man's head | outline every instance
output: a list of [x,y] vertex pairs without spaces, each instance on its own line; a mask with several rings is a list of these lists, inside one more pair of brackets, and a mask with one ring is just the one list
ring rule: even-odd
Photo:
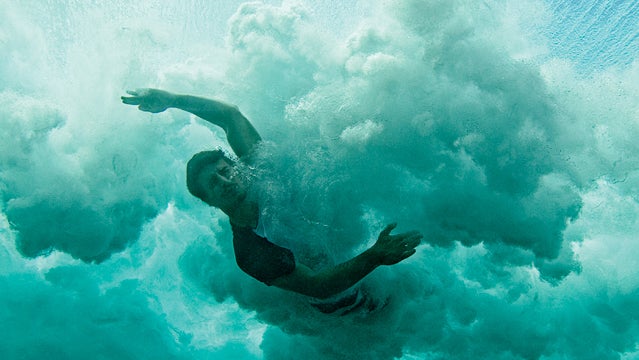
[[186,180],[188,189],[191,194],[212,206],[216,206],[224,211],[227,211],[238,205],[246,196],[246,188],[237,175],[237,171],[234,167],[234,162],[226,156],[223,151],[219,150],[214,151],[204,151],[196,154],[191,158],[187,164]]

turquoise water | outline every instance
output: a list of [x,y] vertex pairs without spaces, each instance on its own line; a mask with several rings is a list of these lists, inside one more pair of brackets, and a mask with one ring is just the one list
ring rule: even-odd
[[[638,3],[630,1],[425,1],[271,2],[259,3],[188,1],[179,2],[17,1],[0,0],[0,207],[0,354],[3,359],[470,359],[634,359],[639,357],[639,262],[638,134],[639,128]],[[223,213],[203,206],[186,192],[183,167],[192,154],[206,148],[226,147],[223,133],[176,109],[152,116],[120,103],[124,90],[147,86],[222,99],[238,105],[266,140],[254,170],[261,175],[257,184],[275,234],[306,261],[340,262],[367,247],[385,224],[397,220],[400,230],[419,229],[426,236],[416,255],[398,266],[379,268],[362,282],[374,298],[389,305],[371,314],[359,313],[344,317],[321,315],[305,297],[264,286],[241,272],[234,263],[229,223]]]

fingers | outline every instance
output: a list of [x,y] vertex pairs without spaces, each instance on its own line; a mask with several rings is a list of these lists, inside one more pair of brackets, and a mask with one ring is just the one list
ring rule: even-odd
[[121,96],[121,99],[124,104],[133,105],[139,105],[142,101],[143,100],[139,97],[141,93],[137,90],[127,90],[126,93],[133,96],[128,97],[126,96]]
[[423,236],[419,231],[411,231],[403,233],[393,235],[389,234],[397,227],[397,223],[392,223],[388,225],[380,232],[379,239],[386,239],[386,241],[407,243],[416,246],[420,243]]
[[417,250],[413,249],[407,252],[403,255],[401,260],[399,261],[401,261],[408,258],[409,257],[415,254]]
[[381,263],[385,265],[391,265],[396,264],[413,255],[416,253],[416,247],[420,245],[423,235],[418,231],[411,231],[395,235],[391,235],[392,230],[396,228],[397,224],[393,223],[385,227],[381,232],[378,240],[374,247],[378,248],[382,255]]
[[138,105],[141,103],[141,99],[136,97],[129,97],[121,96],[121,99],[124,104],[133,105]]
[[398,256],[398,262],[403,260],[411,256],[416,253],[416,247],[420,245],[422,237],[421,233],[415,231],[411,231],[413,232],[405,233],[400,235],[396,235],[395,241],[395,250]]
[[412,238],[407,240],[401,241],[396,243],[395,248],[398,251],[404,252],[413,250],[418,246],[419,246],[421,242],[421,238]]
[[414,247],[420,244],[423,237],[423,235],[418,231],[410,231],[412,232],[401,233],[403,234],[398,234],[393,236],[394,240],[400,242],[401,244],[405,244]]
[[132,96],[121,96],[121,99],[124,104],[133,105],[139,105],[143,102],[144,98],[144,97],[148,96],[150,92],[149,89],[145,88],[139,88],[141,89],[131,90],[127,90],[126,93]]
[[381,237],[389,236],[391,231],[397,226],[397,223],[392,223],[388,225],[381,231],[380,236]]
[[413,249],[419,245],[420,245],[421,241],[421,237],[416,237],[412,238],[406,239],[401,242],[401,246],[408,249]]

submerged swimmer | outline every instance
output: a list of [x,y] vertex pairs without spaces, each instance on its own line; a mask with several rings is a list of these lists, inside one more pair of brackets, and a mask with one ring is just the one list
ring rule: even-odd
[[[237,264],[244,272],[265,284],[320,299],[325,299],[348,290],[379,266],[396,264],[414,254],[423,236],[418,232],[414,231],[394,235],[390,234],[397,224],[390,224],[381,231],[375,244],[364,252],[345,262],[318,272],[297,261],[293,253],[288,249],[278,246],[259,234],[257,230],[260,213],[259,205],[247,198],[249,184],[243,180],[235,163],[220,150],[199,152],[187,163],[187,186],[190,193],[207,204],[218,208],[228,215],[233,233],[233,245]],[[154,113],[162,112],[169,108],[177,108],[193,114],[225,130],[229,145],[241,162],[249,162],[251,153],[256,150],[261,137],[253,126],[237,107],[215,100],[186,95],[179,95],[156,89],[139,89],[126,92],[131,96],[122,96],[123,103],[137,106],[142,111]]]

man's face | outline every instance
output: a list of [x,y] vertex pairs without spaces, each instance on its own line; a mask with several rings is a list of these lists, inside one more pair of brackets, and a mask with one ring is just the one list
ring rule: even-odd
[[206,203],[224,210],[229,210],[239,205],[245,198],[247,193],[246,186],[241,180],[236,168],[225,159],[221,158],[215,163],[205,166],[199,174],[198,179],[200,185],[204,190]]

